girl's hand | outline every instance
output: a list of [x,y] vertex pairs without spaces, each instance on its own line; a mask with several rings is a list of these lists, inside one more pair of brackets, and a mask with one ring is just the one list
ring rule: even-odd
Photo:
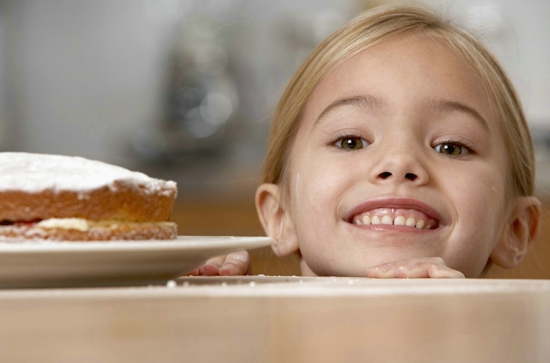
[[397,261],[377,266],[368,267],[366,272],[368,277],[381,278],[465,278],[464,274],[459,271],[447,267],[443,259],[438,257],[431,257]]
[[187,273],[188,276],[225,276],[248,275],[252,273],[251,259],[247,251],[240,251],[226,255],[215,257],[206,261],[203,265]]

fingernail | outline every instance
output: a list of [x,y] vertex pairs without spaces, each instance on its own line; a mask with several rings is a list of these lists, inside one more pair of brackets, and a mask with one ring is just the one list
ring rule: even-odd
[[223,268],[218,271],[220,276],[227,276],[231,275],[231,270],[226,268]]
[[415,264],[410,264],[405,266],[404,265],[404,269],[408,271],[413,270],[415,268],[416,268],[417,265]]
[[238,270],[238,266],[231,262],[226,262],[219,270],[219,275],[224,275],[224,276],[236,274]]
[[199,272],[200,275],[206,275],[208,276],[214,274],[216,269],[215,268],[214,266],[210,265],[202,265],[204,266],[200,267]]
[[233,268],[226,266],[228,267],[224,267],[219,270],[219,275],[222,276],[226,276],[233,275],[235,270]]
[[376,269],[383,272],[387,272],[391,270],[393,266],[392,265],[388,263],[389,264],[384,264],[377,267]]

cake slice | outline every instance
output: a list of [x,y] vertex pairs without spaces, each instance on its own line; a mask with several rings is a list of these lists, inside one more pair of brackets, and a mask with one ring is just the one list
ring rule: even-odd
[[115,240],[174,239],[177,235],[177,226],[170,219],[177,191],[176,182],[157,179],[113,165],[84,158],[56,155],[10,152],[0,153],[0,241],[35,240],[80,241]]

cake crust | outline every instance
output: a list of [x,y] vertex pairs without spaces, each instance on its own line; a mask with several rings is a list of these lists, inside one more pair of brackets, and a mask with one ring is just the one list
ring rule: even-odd
[[126,240],[152,240],[177,239],[177,227],[175,223],[171,222],[149,223],[119,223],[115,226],[107,227],[93,227],[85,231],[77,229],[51,228],[42,228],[35,222],[30,223],[18,223],[11,225],[0,226],[0,241],[9,242],[17,242],[33,240],[64,241],[103,241]]
[[[177,192],[176,182],[152,178],[144,174],[101,162],[75,157],[56,155],[21,153],[0,153],[0,240],[10,240],[32,239],[80,241],[100,240],[173,239],[177,237],[177,226],[170,219]],[[56,228],[40,228],[37,222],[53,218],[65,219],[76,218],[92,221],[111,221],[109,226],[96,226],[85,231],[70,227]]]
[[166,221],[170,220],[176,193],[175,189],[163,194],[153,194],[138,187],[121,182],[116,181],[111,185],[87,192],[79,192],[49,189],[34,193],[14,190],[8,191],[0,191],[0,221],[30,221],[39,219],[60,218],[80,218],[96,220],[112,219],[135,222],[158,221]]

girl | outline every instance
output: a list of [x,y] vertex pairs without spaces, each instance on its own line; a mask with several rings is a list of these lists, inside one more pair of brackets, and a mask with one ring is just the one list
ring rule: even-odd
[[[392,6],[377,8],[358,17],[337,30],[314,50],[294,75],[282,96],[274,117],[263,172],[264,183],[256,191],[256,207],[266,234],[274,238],[273,251],[281,257],[299,251],[303,275],[397,277],[479,277],[492,263],[511,269],[522,261],[537,236],[540,204],[533,196],[534,166],[533,146],[526,121],[513,87],[492,55],[474,38],[444,22],[427,10],[415,7]],[[211,260],[200,269],[203,274],[238,274],[246,272],[250,265],[247,254],[240,253]]]

